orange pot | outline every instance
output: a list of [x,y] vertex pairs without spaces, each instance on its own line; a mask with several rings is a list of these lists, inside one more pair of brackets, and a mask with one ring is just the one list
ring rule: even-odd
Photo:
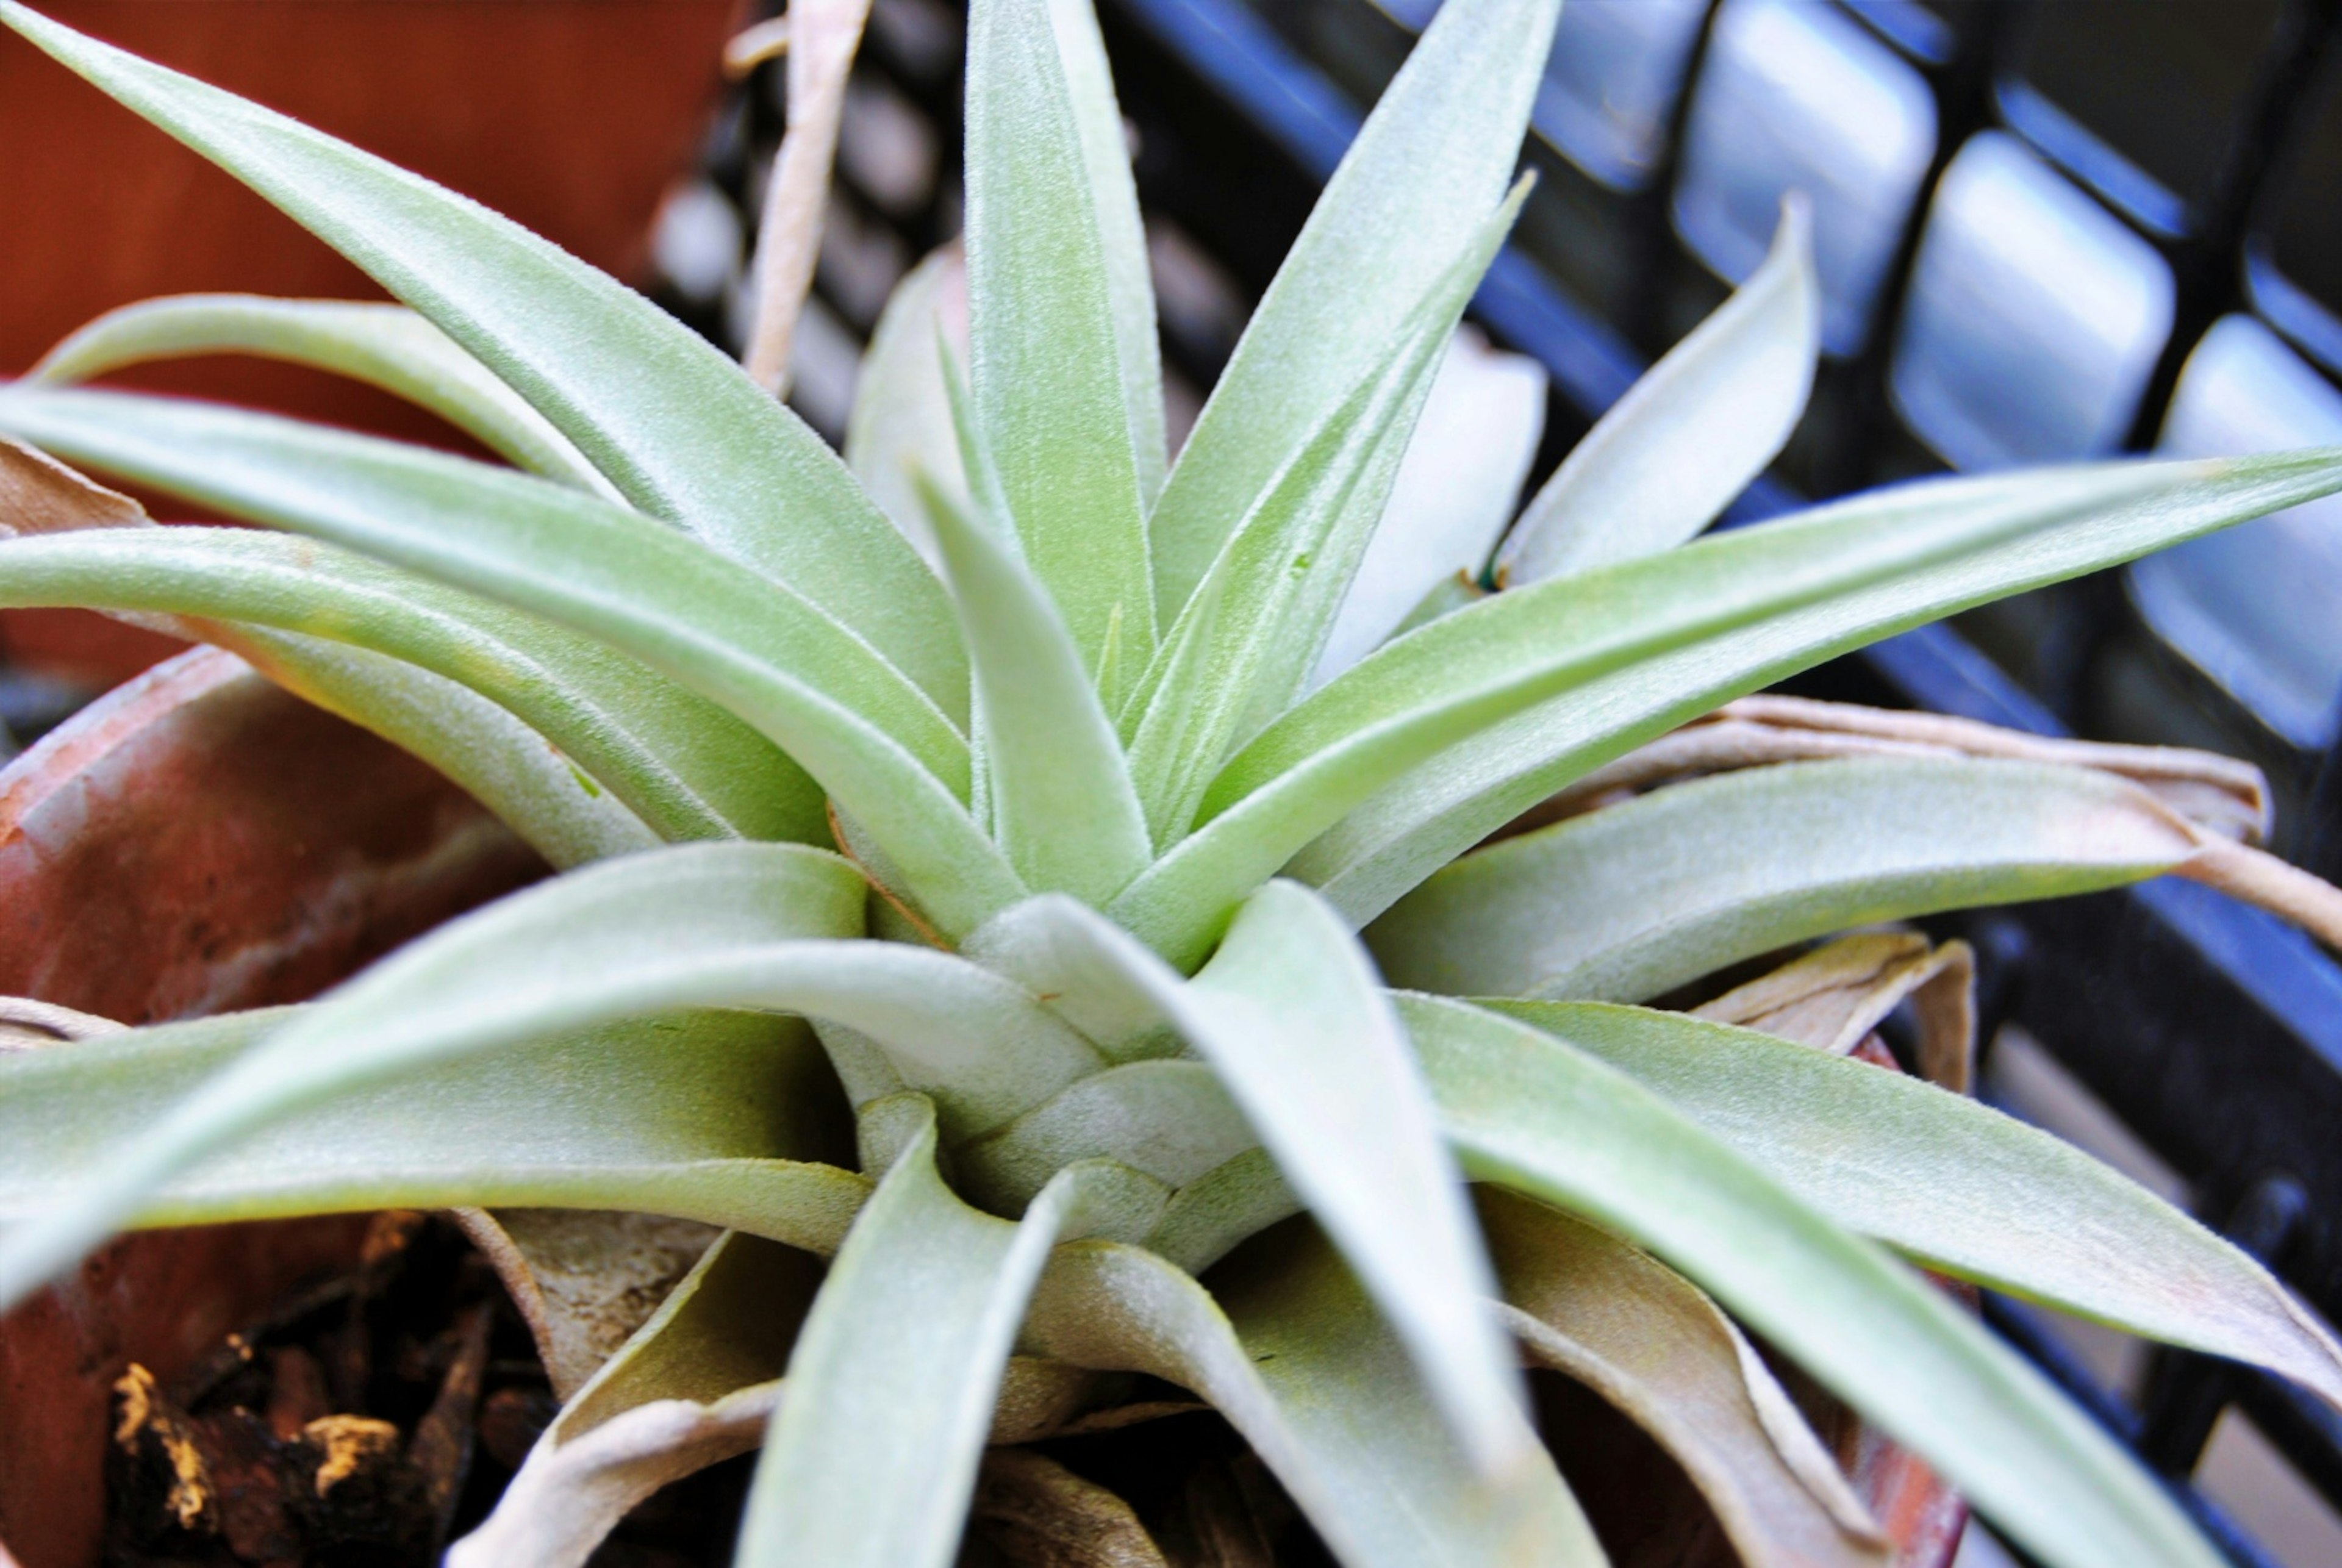
[[[652,216],[666,184],[690,164],[718,88],[718,52],[748,0],[35,0],[40,9],[71,25],[295,116],[478,199],[621,278],[640,275]],[[62,335],[105,310],[158,294],[214,290],[333,297],[380,297],[372,282],[255,195],[13,35],[0,30],[0,376],[20,374]],[[278,407],[380,433],[445,441],[452,433],[393,399],[327,376],[249,361],[216,360],[155,367],[122,378],[144,386]],[[5,617],[6,654],[23,666],[103,685],[135,673],[175,644],[77,612],[36,611]]]

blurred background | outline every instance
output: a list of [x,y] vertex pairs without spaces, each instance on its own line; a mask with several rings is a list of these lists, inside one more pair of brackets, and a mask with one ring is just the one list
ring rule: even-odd
[[[1726,524],[1897,478],[2146,452],[2206,455],[2342,441],[2342,0],[1567,0],[1526,155],[1541,181],[1474,315],[1494,340],[1542,364],[1555,395],[1533,487],[1626,385],[1758,264],[1787,191],[1812,201],[1827,353],[1810,412],[1778,464]],[[620,275],[727,347],[747,332],[746,251],[787,104],[777,62],[727,85],[716,70],[723,39],[774,8],[761,0],[50,0],[60,18],[293,113],[469,193]],[[2080,1141],[2259,1251],[2330,1313],[2342,1301],[2342,975],[2327,959],[2221,906],[2161,894],[1959,927],[1984,950],[1992,1097]],[[2342,876],[2342,497],[1984,612],[1815,676],[1805,688],[2112,739],[2207,745],[2258,762],[2276,786],[2281,853]],[[1098,0],[1132,132],[1163,324],[1174,440],[1185,432],[1326,175],[1438,0]],[[362,297],[371,286],[261,203],[12,39],[0,40],[1,374],[14,374],[98,310],[158,292],[215,288]],[[2239,1563],[2342,1563],[2342,1422],[2266,1380],[1989,1303],[1988,1314],[2169,1476]],[[844,433],[862,346],[896,279],[956,232],[962,10],[948,0],[876,0],[851,89],[812,305],[795,342],[791,401],[833,440]],[[6,619],[0,718],[25,739],[169,645],[63,612]],[[286,368],[217,360],[142,372],[142,385],[263,402],[402,434],[450,438],[389,400]]]

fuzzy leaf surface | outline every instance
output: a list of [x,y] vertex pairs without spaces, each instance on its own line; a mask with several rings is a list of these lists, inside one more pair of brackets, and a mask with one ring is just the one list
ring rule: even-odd
[[1518,211],[1526,189],[1519,186],[1459,247],[1340,404],[1329,413],[1234,532],[1174,624],[1129,719],[1132,764],[1156,841],[1168,844],[1185,834],[1215,773],[1233,745],[1293,701],[1314,664],[1372,532],[1457,317]]
[[1439,872],[1375,923],[1366,938],[1393,984],[1446,994],[1640,1002],[1740,960],[1838,930],[1954,909],[2067,895],[2149,878],[2184,863],[2198,847],[2190,827],[2136,785],[2087,769],[1978,759],[1877,757],[1756,768],[1676,785],[1486,847]]
[[1745,1324],[1794,1359],[1854,1408],[1935,1463],[2005,1534],[2055,1568],[2210,1568],[2220,1560],[2152,1477],[2033,1369],[1886,1253],[1845,1233],[1634,1081],[1550,1034],[1462,1004],[1416,995],[1399,1001],[1457,1153],[1471,1174],[1582,1215],[1642,1245],[1709,1291]]
[[756,1005],[722,986],[755,987],[753,962],[715,980],[696,971],[764,945],[812,968],[803,951],[860,934],[866,918],[866,884],[848,861],[803,846],[728,843],[685,846],[619,858],[517,893],[442,927],[344,984],[177,1102],[132,1143],[86,1155],[72,1198],[0,1243],[0,1300],[20,1299],[142,1207],[159,1186],[216,1152],[285,1116],[370,1083],[551,1034],[696,1004]]
[[1452,256],[1454,245],[1497,204],[1515,167],[1559,7],[1557,0],[1462,0],[1441,7],[1345,155],[1253,316],[1215,388],[1149,521],[1159,620],[1171,623],[1205,576],[1231,532],[1351,388]]
[[[834,1251],[869,1183],[826,1161],[843,1153],[841,1110],[811,1034],[800,1021],[739,1013],[683,1012],[545,1036],[496,1055],[441,1062],[393,1083],[361,1085],[285,1116],[246,1141],[222,1149],[162,1184],[135,1212],[139,1226],[206,1223],[392,1207],[624,1207],[740,1227],[801,1246]],[[145,1028],[72,1045],[0,1054],[0,1227],[24,1223],[71,1199],[85,1181],[90,1152],[134,1145],[177,1103],[309,1009],[282,1007]]]
[[1036,913],[1054,916],[1065,944],[1080,944],[1150,1002],[1207,1061],[1284,1174],[1349,1259],[1422,1369],[1436,1400],[1485,1474],[1521,1464],[1518,1379],[1480,1303],[1490,1293],[1488,1268],[1402,1030],[1356,941],[1312,893],[1281,882],[1263,888],[1241,910],[1213,961],[1188,983],[1096,914],[1066,900],[1036,904]]
[[764,575],[786,584],[865,638],[941,704],[958,702],[966,670],[940,586],[816,435],[703,339],[641,295],[479,205],[270,110],[81,35],[11,0],[0,0],[0,20],[112,96],[245,183],[446,333],[560,430],[638,507],[676,521]]
[[1931,1269],[2154,1338],[2282,1372],[2342,1408],[2342,1352],[2259,1263],[2172,1205],[2064,1142],[1980,1104],[1923,1082],[1742,1029],[1633,1007],[1507,1001],[1483,1004],[1552,1034],[1633,1077],[1821,1214],[1898,1249]]
[[937,488],[926,494],[930,520],[969,648],[982,716],[995,833],[1025,885],[1040,891],[1065,891],[1093,904],[1104,904],[1137,874],[1151,859],[1147,830],[1117,736],[1051,600],[1003,539],[976,525]]
[[827,835],[820,791],[783,754],[737,719],[596,641],[556,624],[325,544],[238,528],[113,528],[12,540],[0,544],[0,603],[11,607],[54,605],[166,614],[262,625],[368,648],[467,685],[536,730],[623,800],[666,840],[731,836],[806,839]]
[[469,354],[423,317],[404,306],[365,302],[286,298],[239,294],[202,294],[154,298],[107,312],[58,343],[28,374],[30,379],[66,385],[155,360],[234,353],[282,360],[351,377],[393,394],[445,419],[520,467],[616,501],[617,492],[562,434]]
[[952,721],[869,646],[816,606],[651,520],[540,480],[439,454],[241,411],[132,394],[0,388],[0,424],[68,456],[273,526],[316,535],[563,624],[606,642],[734,713],[783,748],[876,838],[942,926],[965,930],[1022,892],[1005,859],[966,814],[966,744]]
[[1530,503],[1497,555],[1499,580],[1515,587],[1670,549],[1705,529],[1780,451],[1805,409],[1819,350],[1819,297],[1805,204],[1787,205],[1768,256],[1727,301],[1650,369],[1593,427]]
[[[1032,1289],[1058,1239],[1116,1224],[1128,1194],[1108,1167],[1088,1166],[1063,1173],[1015,1224],[966,1206],[935,1171],[936,1128],[930,1114],[908,1137],[841,1247],[790,1356],[785,1388],[750,1493],[737,1561],[746,1568],[813,1562],[842,1568],[946,1568],[954,1560],[1006,1363]],[[919,1115],[915,1096],[902,1096],[865,1114]]]
[[1088,668],[1100,670],[1110,634],[1124,644],[1121,667],[1142,668],[1154,651],[1156,617],[1137,459],[1115,297],[1117,285],[1101,233],[1099,195],[1091,189],[1091,158],[1070,87],[1050,0],[992,0],[970,11],[966,80],[966,242],[973,408],[1026,562],[1052,596]]
[[[1852,499],[1638,560],[1482,600],[1392,643],[1305,702],[1229,764],[1206,807],[1222,814],[1118,900],[1143,933],[1248,879],[1264,860],[1293,856],[1290,874],[1316,885],[1361,925],[1418,882],[1571,780],[1733,697],[1851,649],[1977,604],[2117,563],[2342,486],[2342,454],[2321,451],[2207,464],[2112,465],[1921,483]],[[1356,813],[1300,855],[1295,835]]]

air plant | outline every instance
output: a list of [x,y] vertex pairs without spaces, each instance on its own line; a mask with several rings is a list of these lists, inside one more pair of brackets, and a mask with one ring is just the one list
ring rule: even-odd
[[[898,516],[760,385],[632,292],[476,205],[316,132],[0,1],[0,20],[285,209],[405,304],[167,300],[103,318],[0,395],[8,455],[0,600],[158,617],[417,752],[495,808],[562,874],[439,929],[310,1005],[116,1032],[0,1058],[0,1302],[18,1302],[116,1228],[398,1206],[471,1209],[525,1293],[549,1211],[594,1233],[653,1215],[723,1232],[618,1353],[554,1367],[568,1403],[462,1563],[570,1563],[661,1480],[762,1441],[738,1561],[900,1568],[951,1562],[986,1444],[1057,1429],[1124,1372],[1167,1379],[1224,1412],[1346,1564],[1599,1563],[1603,1553],[1525,1411],[1521,1357],[1581,1375],[1676,1451],[1750,1563],[1885,1562],[1886,1545],[1742,1329],[1948,1474],[2004,1533],[2059,1568],[2204,1568],[2218,1560],[2156,1482],[1913,1266],[2286,1373],[2342,1401],[2342,1353],[2259,1264],[2111,1171],[1964,1097],[1963,954],[1894,930],[1847,936],[1683,1014],[1640,1005],[1766,954],[1927,913],[2193,874],[2342,934],[2342,896],[2243,844],[2265,814],[2251,771],[2188,754],[2037,742],[1948,720],[1742,696],[1867,642],[2342,488],[2342,452],[2078,467],[1908,484],[1696,539],[1796,423],[1815,357],[1815,285],[1795,213],[1766,267],[1595,430],[1486,560],[1501,512],[1430,539],[1386,504],[1460,315],[1520,204],[1506,189],[1555,23],[1556,0],[1449,0],[1336,172],[1176,462],[1168,459],[1146,251],[1103,47],[1084,0],[975,0],[968,32],[965,375],[932,266],[906,285],[866,375],[855,459]],[[139,357],[227,347],[293,356],[384,383],[441,412],[516,469],[234,408],[69,384]],[[1907,996],[1919,1003],[1930,1083],[1842,1055]],[[159,526],[65,463],[178,495],[263,529]]]

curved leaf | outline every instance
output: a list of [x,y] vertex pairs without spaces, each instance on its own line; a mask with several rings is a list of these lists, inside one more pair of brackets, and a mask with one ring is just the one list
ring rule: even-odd
[[706,1001],[739,1005],[726,985],[755,989],[754,964],[708,984],[692,964],[712,952],[717,961],[766,944],[786,956],[797,944],[850,936],[864,928],[866,885],[847,861],[805,846],[729,843],[686,846],[620,858],[521,892],[451,923],[361,974],[205,1082],[130,1144],[105,1151],[95,1171],[85,1161],[70,1199],[0,1244],[0,1304],[22,1298],[143,1205],[158,1186],[208,1156],[292,1113],[419,1067],[573,1030]]
[[786,1385],[751,1491],[737,1559],[744,1568],[813,1562],[839,1568],[945,1568],[953,1561],[1006,1361],[1032,1288],[1060,1236],[1125,1229],[1132,1203],[1145,1203],[1145,1178],[1096,1164],[1063,1173],[1015,1224],[968,1208],[936,1174],[934,1117],[911,1095],[865,1111],[914,1125],[888,1130],[905,1142],[838,1253],[790,1356]]
[[1442,6],[1346,153],[1245,331],[1181,455],[1149,521],[1159,621],[1173,621],[1242,519],[1349,390],[1454,255],[1456,242],[1496,205],[1514,170],[1557,15],[1558,0],[1458,0]]
[[1370,926],[1366,940],[1394,984],[1446,994],[1640,1001],[1746,958],[1832,932],[1950,909],[2067,895],[2156,876],[2187,861],[2199,847],[2196,832],[2142,790],[2089,769],[1969,759],[1877,757],[1755,768],[1674,786],[1479,850],[1433,876]]
[[2264,841],[2271,825],[2267,783],[2257,767],[2232,757],[2177,747],[2110,744],[2038,734],[1938,714],[1762,694],[1740,698],[1579,778],[1507,825],[1515,833],[1580,814],[1614,798],[1701,775],[1774,764],[1871,755],[1977,756],[2089,767],[2120,776],[2146,790],[2188,821],[2221,836],[2249,842]]
[[1786,201],[1769,255],[1729,299],[1658,362],[1600,419],[1527,506],[1496,557],[1499,582],[1522,585],[1667,550],[1705,529],[1781,450],[1804,411],[1819,351],[1819,293],[1811,252],[1809,215],[1802,196]]
[[1210,1066],[1193,1061],[1140,1061],[1112,1067],[1081,1079],[1014,1121],[955,1151],[961,1179],[986,1203],[1012,1207],[1029,1200],[1056,1171],[1083,1159],[1113,1158],[1178,1190],[1258,1145],[1259,1140]]
[[[1467,1005],[1424,996],[1399,1000],[1457,1153],[1471,1174],[1584,1215],[1644,1246],[1711,1292],[1744,1323],[1799,1363],[1840,1398],[1936,1463],[2005,1533],[2055,1568],[2212,1568],[2220,1561],[2153,1478],[2031,1368],[1901,1264],[1836,1227],[1634,1081],[1554,1036]],[[1889,1075],[1784,1044],[1814,1063]]]
[[1249,1262],[1255,1265],[1230,1282],[1238,1300],[1235,1323],[1192,1278],[1148,1251],[1097,1241],[1059,1247],[1044,1273],[1026,1317],[1023,1343],[1039,1353],[1097,1370],[1142,1372],[1195,1390],[1225,1414],[1284,1484],[1346,1568],[1488,1568],[1525,1562],[1566,1568],[1600,1568],[1606,1559],[1541,1446],[1527,1443],[1528,1463],[1495,1492],[1453,1437],[1404,1350],[1329,1246],[1314,1232],[1301,1231]]
[[[1071,13],[1077,0],[995,0],[970,10],[966,79],[966,247],[970,315],[970,380],[976,422],[996,470],[1016,534],[1035,575],[1047,588],[1087,666],[1099,671],[1111,629],[1123,644],[1122,666],[1135,673],[1154,653],[1156,618],[1127,369],[1116,294],[1128,266],[1111,267],[1091,180],[1094,153],[1076,110],[1053,8]],[[1117,230],[1136,215],[1115,211]]]
[[557,745],[667,840],[733,836],[807,839],[827,834],[820,791],[764,738],[714,704],[694,696],[587,636],[328,545],[239,528],[108,528],[0,543],[0,604],[134,610],[259,624],[362,646],[458,682],[502,706]]
[[244,658],[271,682],[425,760],[480,803],[558,871],[654,848],[662,841],[650,828],[537,732],[501,706],[468,688],[406,663],[362,649],[258,627],[216,624],[184,627]]
[[19,430],[46,447],[277,526],[322,536],[594,634],[737,714],[784,748],[877,839],[939,925],[963,931],[1020,894],[1012,871],[959,804],[967,784],[966,744],[949,719],[861,640],[806,602],[647,519],[533,478],[427,451],[223,407],[115,393],[28,390],[0,388],[0,427]]
[[2151,1337],[2282,1371],[2342,1408],[2342,1350],[2258,1263],[2167,1203],[2061,1141],[1967,1098],[1924,1083],[1749,1031],[1671,1014],[1599,1004],[1499,1002],[1485,1004],[1554,1034],[1630,1075],[1813,1208],[1848,1228],[1884,1241],[1936,1270]]
[[27,374],[29,379],[66,385],[152,361],[226,353],[251,355],[303,365],[364,381],[428,410],[525,470],[617,500],[617,493],[565,436],[455,342],[415,313],[403,306],[364,302],[285,298],[237,294],[195,294],[153,298],[105,313],[61,341]]
[[1167,910],[1234,884],[1334,807],[1350,816],[1293,860],[1289,874],[1316,885],[1361,924],[1432,873],[1576,778],[1728,699],[1865,644],[1993,598],[2101,567],[2333,489],[2342,475],[2333,453],[2205,465],[2131,464],[1928,482],[1877,493],[1612,567],[1502,594],[1437,620],[1393,643],[1318,693],[1232,764],[1223,784],[1254,794],[1123,896],[1136,913],[1142,895]]
[[1104,904],[1137,874],[1151,858],[1147,830],[1117,738],[1053,604],[1003,541],[970,522],[939,488],[926,491],[932,524],[968,645],[980,704],[996,835],[1025,885],[1040,891],[1066,891],[1093,904]]
[[966,669],[939,585],[818,437],[704,340],[641,295],[478,205],[269,110],[80,35],[11,0],[0,0],[0,22],[252,187],[445,331],[559,429],[637,506],[681,523],[723,551],[802,595],[872,644],[949,712],[963,699]]
[[[801,1022],[739,1013],[684,1013],[549,1035],[494,1057],[440,1062],[393,1084],[364,1085],[288,1115],[246,1141],[220,1150],[160,1186],[135,1213],[139,1226],[205,1223],[391,1207],[512,1206],[633,1209],[739,1226],[798,1245],[833,1251],[868,1187],[863,1178],[821,1162],[841,1151],[839,1107],[818,1049]],[[309,1009],[279,1008],[145,1028],[57,1048],[0,1054],[0,1225],[14,1226],[72,1200],[85,1183],[91,1152],[135,1145],[168,1110]]]

